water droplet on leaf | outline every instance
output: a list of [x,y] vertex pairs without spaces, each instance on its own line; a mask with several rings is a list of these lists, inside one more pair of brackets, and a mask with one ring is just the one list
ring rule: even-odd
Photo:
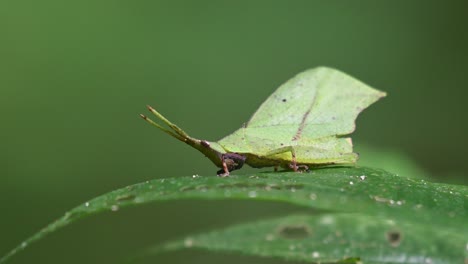
[[127,195],[123,195],[116,197],[116,199],[114,200],[119,201],[125,201],[132,200],[136,198],[136,196],[132,194],[125,194]]
[[187,238],[184,240],[184,244],[186,248],[187,247],[189,248],[193,246],[194,242],[192,238]]

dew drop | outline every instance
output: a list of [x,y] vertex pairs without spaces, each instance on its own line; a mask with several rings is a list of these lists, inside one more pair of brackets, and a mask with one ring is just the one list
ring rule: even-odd
[[119,201],[127,201],[132,200],[136,198],[136,196],[132,194],[123,194],[125,195],[121,195],[115,198],[117,199],[114,200]]
[[321,224],[325,225],[329,225],[334,224],[335,220],[332,216],[324,216],[320,221]]
[[21,248],[24,248],[28,245],[27,242],[22,242],[21,244]]
[[364,180],[368,177],[364,175],[362,175],[358,177],[362,180]]
[[119,210],[119,206],[117,205],[112,205],[111,207],[111,211],[115,211],[114,212]]
[[199,175],[197,174],[193,175],[192,176],[193,180],[194,179],[199,177]]
[[352,185],[354,184],[353,181],[350,181],[349,184]]
[[88,202],[86,202],[85,205],[85,207],[89,207],[90,203]]
[[309,196],[310,199],[312,200],[316,200],[317,199],[317,195],[315,193],[311,193]]
[[68,212],[66,212],[64,216],[64,219],[69,219],[72,215],[72,213]]
[[192,247],[194,243],[193,239],[191,238],[186,238],[184,241],[184,246],[188,248]]
[[258,196],[257,195],[256,191],[250,191],[248,194],[248,195],[250,198],[254,198]]
[[314,251],[312,254],[313,259],[314,258],[318,258],[320,256],[319,252]]
[[388,202],[388,199],[383,197],[375,196],[371,196],[370,195],[371,199],[373,199],[377,202],[385,203]]

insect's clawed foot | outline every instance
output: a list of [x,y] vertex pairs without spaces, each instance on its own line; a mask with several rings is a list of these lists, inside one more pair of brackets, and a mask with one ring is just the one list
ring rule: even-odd
[[292,163],[288,166],[295,172],[300,172],[298,173],[307,172],[309,169],[310,168],[306,165],[297,165],[296,163]]
[[228,170],[227,173],[224,169],[220,169],[222,170],[217,171],[217,176],[220,177],[228,177],[230,174]]

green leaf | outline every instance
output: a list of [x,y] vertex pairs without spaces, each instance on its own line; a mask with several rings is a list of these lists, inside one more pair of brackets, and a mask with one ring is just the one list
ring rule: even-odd
[[393,221],[371,216],[355,214],[324,214],[322,215],[296,215],[238,225],[206,233],[188,236],[182,239],[149,248],[139,257],[146,257],[164,252],[187,248],[200,249],[216,252],[226,252],[237,253],[254,256],[283,258],[289,260],[326,263],[341,263],[360,258],[363,263],[462,263],[467,255],[465,247],[466,237],[462,234],[448,230],[432,228],[430,225],[410,223],[402,221]]
[[189,199],[235,199],[264,200],[284,202],[307,207],[331,210],[342,212],[358,213],[396,220],[410,220],[418,223],[431,225],[435,228],[454,230],[468,237],[467,215],[468,197],[468,187],[462,186],[432,183],[421,180],[401,177],[385,171],[367,168],[347,167],[316,169],[309,173],[282,172],[278,173],[259,173],[251,175],[235,175],[225,178],[196,176],[153,180],[143,183],[133,185],[107,193],[91,200],[69,211],[63,216],[28,239],[1,259],[0,263],[5,261],[20,250],[51,233],[82,218],[104,211],[115,211],[122,207],[138,205],[158,201]]

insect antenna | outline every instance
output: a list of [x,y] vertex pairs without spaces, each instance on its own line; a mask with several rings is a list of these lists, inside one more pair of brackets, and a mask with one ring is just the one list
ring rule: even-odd
[[161,114],[152,107],[148,105],[147,106],[148,110],[155,115],[158,119],[162,121],[172,129],[172,131],[164,127],[150,119],[148,117],[144,115],[140,115],[144,120],[168,134],[180,140],[185,142],[189,139],[191,139],[189,135],[184,131],[176,125],[171,122],[167,119]]
[[184,138],[170,130],[160,125],[149,118],[146,115],[140,114],[141,119],[142,118],[150,124],[156,127],[166,133],[173,137],[174,137],[182,141],[185,141]]

